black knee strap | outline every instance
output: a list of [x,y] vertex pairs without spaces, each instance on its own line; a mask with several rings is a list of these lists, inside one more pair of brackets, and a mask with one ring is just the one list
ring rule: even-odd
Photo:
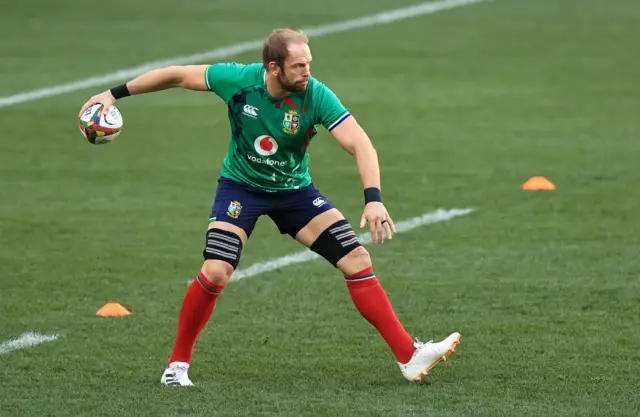
[[232,265],[235,270],[240,260],[242,248],[243,247],[241,238],[236,233],[222,229],[212,228],[207,231],[205,248],[203,252],[203,256],[205,260],[210,260],[215,259],[224,261]]
[[331,225],[323,232],[319,236],[310,247],[311,250],[324,258],[328,261],[335,267],[337,267],[337,262],[354,249],[361,245],[352,227],[347,221],[343,219]]

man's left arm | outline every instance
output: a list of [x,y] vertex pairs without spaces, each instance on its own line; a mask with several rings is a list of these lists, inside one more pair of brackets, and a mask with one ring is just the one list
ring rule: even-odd
[[350,113],[344,106],[334,92],[322,83],[313,83],[313,95],[317,102],[317,119],[333,136],[342,147],[355,158],[359,173],[364,189],[365,207],[360,224],[361,229],[369,222],[372,241],[376,243],[382,243],[384,239],[384,231],[390,240],[395,229],[392,220],[381,201],[380,188],[380,171],[376,152],[368,136]]

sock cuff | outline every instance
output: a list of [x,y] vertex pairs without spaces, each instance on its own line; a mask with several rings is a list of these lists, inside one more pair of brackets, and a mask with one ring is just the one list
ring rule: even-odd
[[369,267],[361,271],[351,275],[345,276],[344,278],[348,280],[358,279],[367,278],[365,277],[375,276],[372,265]]
[[345,281],[347,285],[348,288],[363,288],[373,286],[380,285],[379,282],[375,276],[374,277],[362,280],[347,280]]
[[201,271],[198,275],[197,280],[203,289],[213,294],[219,294],[224,290],[225,286],[223,285],[218,285],[212,284],[202,272]]
[[346,282],[349,287],[363,287],[367,286],[376,285],[378,281],[372,267],[369,267],[355,274],[346,276],[345,277]]

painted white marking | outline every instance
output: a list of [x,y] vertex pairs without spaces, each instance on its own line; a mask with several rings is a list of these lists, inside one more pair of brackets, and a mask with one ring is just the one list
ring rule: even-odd
[[5,354],[15,350],[22,349],[28,347],[35,346],[44,343],[53,341],[57,339],[59,335],[44,335],[37,333],[28,332],[21,335],[20,337],[3,342],[0,345],[0,354]]
[[[24,92],[0,98],[0,108],[72,92],[88,88],[131,79],[145,72],[155,69],[173,65],[182,65],[210,61],[221,60],[244,53],[261,49],[263,40],[261,39],[231,45],[190,55],[165,59],[146,63],[135,67],[117,70],[117,71],[72,82]],[[420,3],[412,6],[390,10],[349,20],[303,29],[311,37],[318,37],[363,28],[392,23],[397,21],[419,16],[431,14],[446,10],[482,2],[487,0],[443,0],[439,1]]]
[[[309,248],[286,256],[267,261],[259,262],[244,269],[235,271],[230,280],[235,281],[255,276],[263,273],[272,271],[286,266],[305,262],[320,258],[320,256],[309,250]],[[407,232],[419,227],[430,224],[448,221],[456,217],[467,215],[475,210],[467,207],[466,209],[455,209],[445,210],[441,209],[402,221],[396,223],[396,233],[400,233]],[[358,238],[363,245],[371,243],[370,233],[363,233]],[[189,285],[193,280],[188,281]]]

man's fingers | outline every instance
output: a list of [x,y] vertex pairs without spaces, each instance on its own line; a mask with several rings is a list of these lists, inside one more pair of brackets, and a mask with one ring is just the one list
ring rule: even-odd
[[360,227],[363,228],[368,221],[370,227],[371,239],[372,243],[383,243],[385,238],[385,237],[391,239],[396,230],[395,226],[392,219],[385,210],[366,210],[362,217]]
[[384,239],[383,231],[383,227],[381,221],[382,220],[377,220],[376,222],[375,220],[376,230],[376,235],[377,243],[383,243]]
[[382,225],[384,228],[387,238],[391,240],[392,238],[393,233],[389,221],[385,222]]
[[78,117],[81,117],[84,112],[93,104],[91,100],[87,102],[86,102],[81,109],[79,113]]
[[389,224],[392,231],[393,232],[395,233],[396,231],[396,229],[393,221],[391,217],[387,214],[386,220],[387,218],[387,223]]

